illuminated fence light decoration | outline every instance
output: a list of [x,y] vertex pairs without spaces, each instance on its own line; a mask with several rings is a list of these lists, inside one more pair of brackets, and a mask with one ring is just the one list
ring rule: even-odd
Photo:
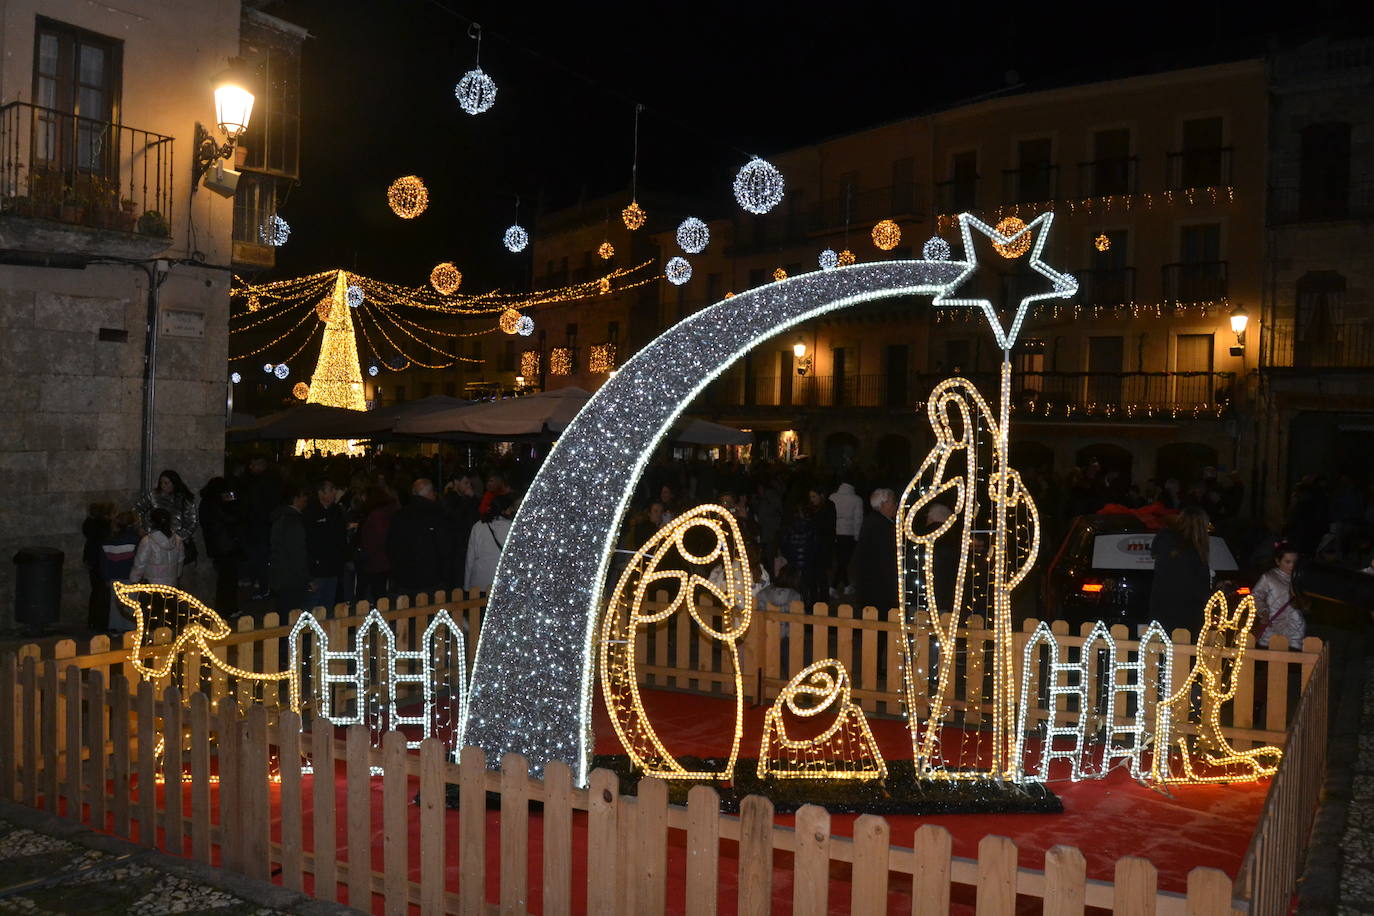
[[1030,233],[1027,232],[1027,224],[1017,216],[1009,216],[1000,220],[995,227],[998,234],[1004,237],[1004,241],[994,241],[994,247],[1001,256],[1008,259],[1014,259],[1019,257],[1029,249],[1031,242]]
[[[733,513],[721,506],[704,503],[671,520],[635,553],[617,582],[603,616],[598,653],[603,698],[615,731],[633,764],[646,775],[666,779],[708,779],[732,777],[743,734],[744,693],[736,644],[751,623],[754,582],[748,568],[746,546]],[[637,644],[643,627],[663,622],[676,613],[687,613],[705,635],[720,642],[734,677],[735,712],[732,748],[722,769],[688,771],[661,741],[640,698],[636,668]],[[645,607],[659,589],[669,590],[669,603],[659,610]],[[720,615],[703,616],[702,596],[712,599],[724,609]],[[688,545],[687,538],[701,539],[703,532],[713,538],[701,553]],[[716,585],[705,573],[719,562],[724,582]]]
[[528,315],[520,317],[516,325],[516,330],[519,335],[528,337],[532,334],[535,326],[533,319]]
[[[1044,699],[1048,715],[1039,729],[1038,771],[1028,774],[1033,781],[1047,781],[1052,760],[1061,759],[1071,762],[1071,779],[1102,778],[1107,773],[1106,756],[1094,769],[1084,756],[1089,754],[1088,740],[1101,730],[1098,724],[1105,725],[1115,721],[1115,684],[1109,680],[1106,684],[1100,718],[1095,715],[1096,699],[1089,691],[1099,659],[1099,649],[1107,655],[1105,670],[1111,678],[1117,669],[1117,648],[1105,624],[1099,621],[1084,640],[1078,662],[1061,661],[1059,644],[1048,624],[1042,621],[1028,641],[1024,652],[1020,701],[1020,713],[1016,735],[1015,762],[1024,762],[1028,712],[1037,698],[1031,694],[1032,686],[1043,673],[1047,683]],[[1067,726],[1055,722],[1061,698],[1074,698],[1077,702],[1077,714]],[[1048,659],[1043,668],[1038,662],[1038,649],[1044,646]],[[1056,747],[1056,739],[1073,739],[1070,748]],[[1091,736],[1088,731],[1090,722],[1094,723]]]
[[348,307],[357,308],[361,306],[365,299],[365,294],[363,288],[357,285],[350,285],[347,289],[346,295]]
[[622,219],[627,229],[631,231],[635,231],[641,228],[644,224],[646,220],[646,213],[636,201],[632,200],[622,211]]
[[536,379],[540,373],[540,368],[541,360],[539,351],[532,349],[523,350],[520,357],[520,373],[528,380]]
[[686,259],[679,256],[675,256],[669,260],[665,266],[665,277],[674,285],[683,285],[690,280],[692,273],[691,265]]
[[593,373],[608,373],[616,368],[616,345],[610,342],[591,346],[589,352],[589,371]]
[[609,260],[615,256],[615,247],[608,241],[604,241],[597,247],[597,252],[599,257],[604,260]]
[[839,263],[839,255],[832,249],[827,248],[821,251],[818,256],[818,265],[823,270],[830,270],[836,268]]
[[442,295],[451,295],[459,289],[462,279],[462,273],[450,262],[441,262],[432,269],[430,276],[431,286]]
[[515,335],[518,330],[519,323],[522,317],[521,313],[513,307],[503,312],[498,320],[498,324],[501,331],[509,335]]
[[683,251],[689,254],[698,254],[706,248],[710,239],[709,229],[706,223],[695,217],[686,217],[678,227],[676,233],[676,239],[679,246]]
[[[1185,784],[1247,782],[1274,775],[1283,756],[1283,749],[1267,745],[1238,752],[1227,740],[1220,725],[1221,708],[1234,700],[1245,661],[1246,645],[1255,616],[1254,596],[1244,596],[1232,612],[1222,592],[1215,592],[1204,607],[1203,624],[1196,639],[1196,664],[1176,690],[1156,707],[1155,746],[1150,777],[1154,783]],[[1174,733],[1175,722],[1191,720],[1194,693],[1201,697],[1197,736]],[[1196,763],[1206,764],[1207,771],[1198,771]],[[1176,759],[1182,772],[1173,772]]]
[[508,227],[503,236],[503,242],[508,251],[515,253],[521,252],[527,247],[529,240],[528,232],[517,224]]
[[[758,760],[758,777],[840,780],[876,780],[886,778],[887,768],[861,708],[852,702],[849,674],[841,662],[832,658],[815,662],[798,673],[782,690],[765,716]],[[784,712],[805,719],[831,711],[833,706],[835,721],[822,732],[810,738],[793,739],[788,736]],[[800,705],[797,700],[806,698],[810,705]]]
[[389,187],[387,193],[388,204],[395,214],[404,219],[412,219],[422,214],[427,207],[429,199],[427,188],[419,176],[409,175],[396,179]]
[[843,249],[837,256],[839,266],[851,266],[856,263],[856,256],[850,249]]
[[289,367],[284,363],[275,366],[272,373],[279,379],[286,379],[290,373]]
[[289,238],[291,229],[286,220],[276,214],[272,214],[264,221],[259,230],[259,237],[264,244],[274,247],[280,247],[286,244]]
[[777,168],[761,158],[755,157],[738,171],[733,183],[734,194],[739,205],[747,211],[759,215],[766,213],[775,207],[783,199],[785,186],[783,177]]
[[461,108],[470,115],[476,115],[485,112],[493,106],[497,91],[495,81],[478,66],[464,74],[456,84],[454,92]]
[[922,252],[924,257],[928,260],[937,260],[941,261],[948,260],[951,256],[951,249],[948,242],[938,236],[934,236],[926,241],[923,246]]
[[[1103,769],[1108,771],[1117,759],[1128,760],[1132,778],[1143,779],[1147,774],[1142,763],[1143,752],[1153,741],[1153,729],[1149,727],[1149,710],[1172,694],[1171,680],[1173,651],[1173,643],[1158,622],[1152,622],[1138,643],[1137,658],[1134,662],[1118,661],[1111,677],[1116,693],[1134,697],[1136,713],[1133,719],[1119,718],[1115,721],[1108,720],[1106,743],[1103,754]],[[1129,746],[1118,741],[1123,737],[1130,737]]]
[[309,397],[310,389],[306,383],[302,382],[297,382],[292,390],[293,396],[300,400],[305,400]]
[[549,374],[555,376],[564,376],[571,375],[573,371],[572,348],[564,347],[557,347],[550,350],[549,361]]
[[890,219],[883,219],[872,228],[871,237],[874,245],[881,250],[888,251],[894,250],[901,241],[901,230],[896,222]]

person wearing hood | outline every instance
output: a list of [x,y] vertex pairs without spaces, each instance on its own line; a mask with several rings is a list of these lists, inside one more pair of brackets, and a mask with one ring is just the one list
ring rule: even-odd
[[853,484],[845,480],[828,499],[834,504],[836,516],[835,530],[836,560],[835,572],[831,584],[838,595],[853,590],[849,578],[851,560],[864,517],[863,499],[857,494]]
[[270,537],[269,583],[274,601],[274,609],[283,616],[295,609],[304,607],[311,585],[308,558],[306,529],[302,513],[308,503],[310,494],[308,488],[301,486],[288,490],[289,501],[273,512]]
[[174,532],[171,514],[164,508],[153,508],[149,514],[150,531],[142,538],[136,551],[130,577],[133,582],[177,586],[185,556],[184,545],[179,535]]
[[465,557],[465,580],[467,588],[489,591],[494,580],[497,564],[511,527],[511,520],[514,510],[514,502],[509,495],[499,495],[490,502],[486,517],[472,526]]

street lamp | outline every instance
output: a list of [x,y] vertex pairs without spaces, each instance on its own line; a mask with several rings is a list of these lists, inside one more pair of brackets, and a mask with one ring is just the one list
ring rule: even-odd
[[[205,173],[220,160],[231,159],[239,136],[247,129],[255,100],[254,94],[249,87],[252,82],[251,75],[240,59],[231,60],[228,68],[213,78],[216,124],[229,138],[224,144],[218,144],[212,134],[200,122],[196,123],[192,192],[197,190]],[[218,169],[214,180],[205,182],[207,187],[226,197],[232,197],[237,183],[237,173],[232,170]]]
[[1245,338],[1249,317],[1243,305],[1237,305],[1230,315],[1230,326],[1236,337],[1237,345],[1231,348],[1231,354],[1235,356],[1243,356],[1245,344]]
[[515,390],[518,392],[524,389],[525,383],[525,377],[522,375],[515,375]]
[[812,364],[812,357],[807,354],[807,347],[802,337],[799,335],[793,345],[792,349],[794,356],[796,372],[800,376],[804,376],[810,371]]

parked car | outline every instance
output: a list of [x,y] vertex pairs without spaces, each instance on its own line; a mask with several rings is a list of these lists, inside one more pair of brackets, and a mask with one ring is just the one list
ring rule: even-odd
[[[1150,549],[1155,535],[1161,528],[1159,518],[1123,512],[1079,516],[1073,520],[1066,538],[1052,560],[1044,580],[1043,606],[1051,619],[1066,619],[1075,630],[1084,622],[1101,620],[1110,625],[1121,623],[1132,627],[1149,623],[1150,594],[1154,575],[1154,562]],[[1233,599],[1250,593],[1250,582],[1241,576],[1232,550],[1223,539],[1212,534],[1210,565],[1217,577],[1217,585]]]

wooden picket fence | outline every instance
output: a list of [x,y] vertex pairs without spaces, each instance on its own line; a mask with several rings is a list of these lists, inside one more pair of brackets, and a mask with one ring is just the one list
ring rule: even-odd
[[[1022,868],[1010,839],[986,836],[974,861],[953,856],[949,832],[927,824],[909,848],[893,846],[883,818],[862,816],[850,837],[831,836],[828,813],[815,806],[798,811],[794,827],[775,825],[771,802],[751,796],[736,816],[722,815],[714,789],[695,787],[685,808],[669,806],[663,782],[643,779],[635,797],[620,797],[614,774],[597,770],[585,789],[574,788],[567,768],[551,764],[543,781],[531,779],[523,758],[507,756],[499,772],[488,770],[480,750],[468,747],[454,764],[436,739],[407,754],[403,734],[387,732],[378,749],[366,725],[336,731],[282,708],[284,697],[258,696],[230,676],[183,680],[188,689],[136,680],[127,653],[98,637],[80,652],[67,640],[45,653],[34,645],[0,657],[0,711],[0,796],[77,819],[125,837],[262,878],[278,873],[283,884],[383,913],[486,913],[489,896],[503,913],[716,913],[719,884],[735,879],[737,913],[770,913],[777,852],[791,853],[793,913],[825,913],[834,894],[831,875],[849,871],[852,913],[886,913],[890,888],[910,885],[914,913],[941,913],[974,899],[978,914],[1014,913],[1018,898],[1038,898],[1045,913],[1082,913],[1084,905],[1122,913],[1284,913],[1296,877],[1325,761],[1327,656],[1319,641],[1309,639],[1302,652],[1251,651],[1228,734],[1236,744],[1287,740],[1287,755],[1271,786],[1255,837],[1235,886],[1223,872],[1199,867],[1189,875],[1186,895],[1159,891],[1154,866],[1139,857],[1122,858],[1111,882],[1086,879],[1083,854],[1063,845],[1047,852],[1044,871]],[[760,702],[774,695],[806,656],[836,655],[854,672],[854,699],[875,715],[899,713],[896,616],[839,607],[834,614],[768,611],[741,649],[746,692]],[[646,685],[721,694],[733,690],[733,677],[716,649],[673,621],[647,639],[642,677]],[[471,654],[483,609],[479,596],[440,596],[385,609],[402,644],[414,639],[441,606],[466,621]],[[217,652],[245,670],[273,670],[288,628],[271,616],[258,628],[246,619]],[[342,806],[288,762],[308,758],[321,775],[341,764],[346,787]],[[371,849],[374,779],[381,783],[382,860],[353,867],[349,850]],[[364,618],[359,610],[340,606],[326,616],[331,635],[349,641]],[[500,793],[499,842],[487,848],[486,792]],[[456,845],[444,836],[446,786],[458,786]],[[972,660],[991,636],[974,621],[960,635]],[[1187,671],[1194,648],[1176,634],[1175,670]],[[152,791],[160,775],[183,774],[184,792]],[[685,847],[685,863],[670,883],[667,849]],[[527,868],[536,845],[544,863],[532,895]],[[957,698],[961,714],[976,713],[982,701],[977,690]],[[184,736],[157,755],[158,736]],[[1083,638],[1057,633],[1066,652]],[[573,856],[575,830],[587,857]],[[488,862],[500,881],[487,888]],[[306,810],[313,840],[304,843]]]

